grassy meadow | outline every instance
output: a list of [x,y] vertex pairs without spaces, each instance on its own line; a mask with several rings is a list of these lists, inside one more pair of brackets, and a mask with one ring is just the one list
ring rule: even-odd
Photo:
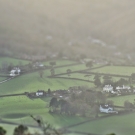
[[126,66],[122,67],[124,66],[108,66],[101,68],[92,70],[90,71],[97,73],[105,73],[110,74],[108,73],[112,74],[123,75],[132,75],[130,74],[135,73],[135,67],[130,67]]
[[74,127],[73,127],[69,130],[75,131],[79,131],[89,133],[89,132],[92,133],[100,134],[105,135],[111,133],[115,133],[117,135],[134,135],[135,131],[134,124],[135,126],[135,121],[133,120],[135,116],[135,113],[131,113],[133,114],[129,114],[120,116],[121,115],[116,116],[116,115],[111,117],[102,119],[96,121],[88,122],[90,123],[85,123],[85,124]]
[[124,101],[126,101],[126,100],[132,103],[134,103],[135,95],[128,95],[124,96],[120,96],[109,98],[108,99],[108,100],[112,100],[114,103],[114,105],[123,106],[124,106]]
[[0,57],[0,65],[1,67],[3,63],[7,63],[8,65],[12,63],[14,66],[20,65],[20,64],[24,65],[29,63],[29,61],[25,60],[21,60],[13,58],[5,57]]

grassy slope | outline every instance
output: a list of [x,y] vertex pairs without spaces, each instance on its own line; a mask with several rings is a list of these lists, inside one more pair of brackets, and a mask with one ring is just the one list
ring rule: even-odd
[[135,126],[135,121],[133,120],[135,116],[135,114],[127,114],[129,115],[119,116],[115,116],[108,118],[103,119],[92,122],[87,123],[76,127],[70,128],[74,131],[78,131],[89,132],[93,133],[102,134],[112,133],[112,132],[117,134],[120,135],[134,135],[135,131],[134,124]]
[[[52,115],[48,113],[48,105],[49,99],[39,99],[31,100],[28,98],[24,96],[21,96],[17,97],[10,97],[0,98],[0,109],[3,111],[0,111],[0,117],[7,120],[15,122],[22,122],[25,124],[29,123],[29,124],[33,123],[33,121],[29,116],[29,114],[33,114],[35,116],[39,115],[42,116],[45,121],[49,121],[51,123],[55,126],[58,127],[62,126],[66,126],[74,123],[83,121],[86,118],[77,117],[73,117],[57,115]],[[93,86],[93,84],[86,82],[76,81],[72,80],[54,79],[47,78],[48,75],[50,75],[50,71],[49,70],[45,70],[44,73],[44,78],[40,78],[38,72],[20,76],[14,79],[0,85],[0,94],[9,94],[25,92],[26,91],[31,92],[36,91],[39,89],[48,90],[48,88],[51,88],[51,90],[63,89],[67,89],[72,86],[80,86],[82,85]],[[85,67],[82,64],[79,68],[79,65],[77,69],[81,69]],[[63,70],[61,67],[60,71],[65,70],[65,66]],[[74,67],[73,65],[73,69],[75,70],[76,66]]]
[[[28,91],[28,92],[37,91],[38,89],[42,89],[47,91],[49,87],[52,90],[63,89],[67,89],[72,86],[82,86],[80,85],[86,86],[84,85],[89,86],[93,86],[93,84],[86,82],[77,81],[73,80],[56,79],[45,78],[47,77],[45,75],[44,78],[40,78],[38,74],[39,73],[31,73],[33,74],[23,75],[19,77],[9,81],[0,85],[0,90],[1,88],[0,93],[3,94],[10,94],[23,92]],[[46,71],[43,73],[46,75],[51,73],[47,71]]]

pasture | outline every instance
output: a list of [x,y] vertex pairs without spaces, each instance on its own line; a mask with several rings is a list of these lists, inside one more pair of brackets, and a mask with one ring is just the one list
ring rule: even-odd
[[2,66],[2,64],[6,64],[5,63],[9,65],[10,64],[12,63],[14,66],[20,65],[24,65],[29,63],[29,61],[25,60],[16,59],[14,58],[4,57],[0,57],[0,66]]
[[126,100],[132,103],[134,103],[135,95],[127,95],[125,96],[120,96],[108,98],[108,100],[112,100],[114,103],[114,105],[123,106],[124,106],[124,101],[126,101]]
[[95,121],[90,122],[77,126],[70,128],[70,130],[75,131],[79,131],[89,133],[89,132],[92,133],[100,134],[105,135],[111,133],[115,133],[117,135],[134,135],[135,131],[134,124],[135,126],[135,121],[133,120],[135,116],[135,114],[133,113],[131,114],[123,115],[119,116],[121,115],[117,115],[110,117],[106,118],[97,120]]
[[126,66],[122,67],[124,66],[108,66],[101,68],[92,70],[90,71],[97,73],[102,73],[111,74],[124,75],[129,75],[129,76],[133,73],[135,73],[135,67],[130,67]]

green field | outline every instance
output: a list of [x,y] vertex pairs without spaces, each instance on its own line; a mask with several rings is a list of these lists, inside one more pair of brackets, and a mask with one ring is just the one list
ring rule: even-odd
[[24,65],[29,63],[29,61],[25,60],[21,60],[12,58],[4,57],[0,57],[0,65],[1,67],[3,62],[4,63],[8,64],[8,65],[12,63],[14,66],[20,65],[20,64]]
[[90,71],[97,73],[104,73],[111,74],[124,75],[132,75],[130,74],[135,73],[135,67],[129,67],[123,66],[125,67],[119,66],[108,66],[101,68],[92,70]]
[[0,82],[8,78],[6,77],[0,77]]
[[42,78],[40,78],[38,73],[37,72],[35,73],[24,75],[21,76],[11,80],[5,83],[1,84],[0,83],[1,94],[8,94],[27,92],[31,92],[39,90],[45,90],[47,91],[49,87],[51,90],[66,89],[67,89],[72,86],[87,86],[91,87],[95,86],[91,83],[81,81],[73,80],[56,79],[50,78],[45,77],[51,73],[47,70],[45,71],[44,72],[44,77]]
[[128,95],[126,96],[120,96],[109,98],[107,99],[112,100],[113,100],[114,104],[114,105],[123,106],[124,106],[124,101],[128,100],[129,102],[134,103],[135,95]]
[[71,74],[73,73],[71,73],[69,77],[68,74],[64,75],[60,75],[59,77],[63,77],[72,78],[80,79],[93,81],[94,75],[92,75],[88,76],[90,75],[87,76],[86,74],[76,73]]
[[[54,127],[58,128],[78,123],[86,120],[89,118],[86,118],[75,116],[58,115],[48,113],[49,109],[48,107],[50,98],[38,99],[36,99],[32,100],[25,96],[17,96],[15,97],[8,97],[0,98],[0,118],[1,118],[8,121],[15,122],[23,124],[32,124],[36,125],[37,123],[33,121],[33,119],[28,115],[32,114],[36,117],[42,117],[44,121],[51,123]],[[52,74],[50,74],[50,70],[48,69],[49,70],[44,70],[44,73],[43,78],[40,78],[39,73],[37,72],[25,74],[17,77],[0,85],[0,93],[1,95],[8,94],[12,94],[28,92],[34,92],[38,90],[43,90],[47,91],[49,87],[52,91],[54,90],[63,89],[63,90],[73,86],[83,86],[94,87],[94,84],[92,83],[81,81],[68,79],[56,78],[48,78],[48,76]],[[122,126],[119,126],[122,122],[121,123],[118,121],[117,129],[115,125],[116,120],[120,119],[121,115],[120,117],[114,116],[114,117],[103,119],[105,120],[100,120],[85,124],[72,128],[72,130],[76,131],[81,131],[95,133],[108,133],[113,131],[113,130],[117,132],[118,133],[124,133],[122,132],[121,132]],[[87,69],[88,68],[84,64],[80,64],[78,65],[68,66],[59,68],[55,68],[55,73],[58,74],[62,73],[66,73],[67,69],[71,69],[72,71],[83,70]],[[133,101],[135,97],[135,95],[131,95],[129,96],[121,96],[110,98],[109,99],[114,101],[114,104],[123,106],[124,100],[128,100],[133,103]],[[93,81],[94,75],[87,77],[86,74],[76,73],[70,74],[70,78],[74,78],[88,80]],[[58,65],[70,64],[75,61],[64,61],[59,60]],[[107,123],[107,129],[103,124],[102,126],[102,122]],[[12,130],[14,126],[9,126],[9,131],[11,131]],[[60,77],[68,77],[67,73],[66,75],[60,75]],[[133,115],[129,115],[128,118],[132,119]],[[110,124],[112,119],[112,129]],[[134,130],[131,130],[131,135]],[[129,126],[126,128],[130,130]],[[102,67],[101,69],[97,69],[102,71]],[[116,80],[116,77],[112,79]],[[5,127],[7,128],[8,126],[7,124]],[[124,71],[124,67],[123,67],[123,73]],[[98,127],[100,129],[97,131]],[[4,78],[0,78],[0,80],[2,79]],[[0,125],[4,126],[4,124]],[[121,120],[124,121],[124,119]],[[130,122],[129,125],[131,125]],[[96,70],[91,70],[94,71]],[[125,135],[127,134],[122,134]]]
[[55,69],[55,74],[66,73],[67,73],[67,69],[71,69],[71,71],[75,71],[89,69],[84,65],[86,64],[80,64],[78,65],[70,66],[66,67],[58,68]]
[[129,114],[121,116],[114,116],[107,118],[102,119],[94,121],[81,125],[71,128],[70,130],[74,131],[78,131],[90,133],[93,133],[105,135],[111,133],[115,133],[117,135],[134,135],[135,133],[135,123],[134,119],[135,115],[133,112],[133,114]]

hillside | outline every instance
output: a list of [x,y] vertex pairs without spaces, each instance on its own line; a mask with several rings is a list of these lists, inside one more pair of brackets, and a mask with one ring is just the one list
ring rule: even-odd
[[54,52],[65,49],[65,54],[67,50],[72,50],[72,53],[78,54],[79,53],[84,53],[88,55],[109,55],[115,52],[121,52],[131,53],[134,47],[135,37],[134,39],[135,27],[135,16],[134,18],[135,11],[134,7],[135,1],[133,0],[127,1],[129,0],[102,0],[104,1],[98,0],[54,0],[39,0],[41,1],[33,0],[1,0],[0,3],[0,46],[2,47],[1,52],[2,53],[2,49],[6,50],[7,53],[14,52],[22,51],[24,53],[41,54],[48,53],[48,50],[52,50],[49,52]]

